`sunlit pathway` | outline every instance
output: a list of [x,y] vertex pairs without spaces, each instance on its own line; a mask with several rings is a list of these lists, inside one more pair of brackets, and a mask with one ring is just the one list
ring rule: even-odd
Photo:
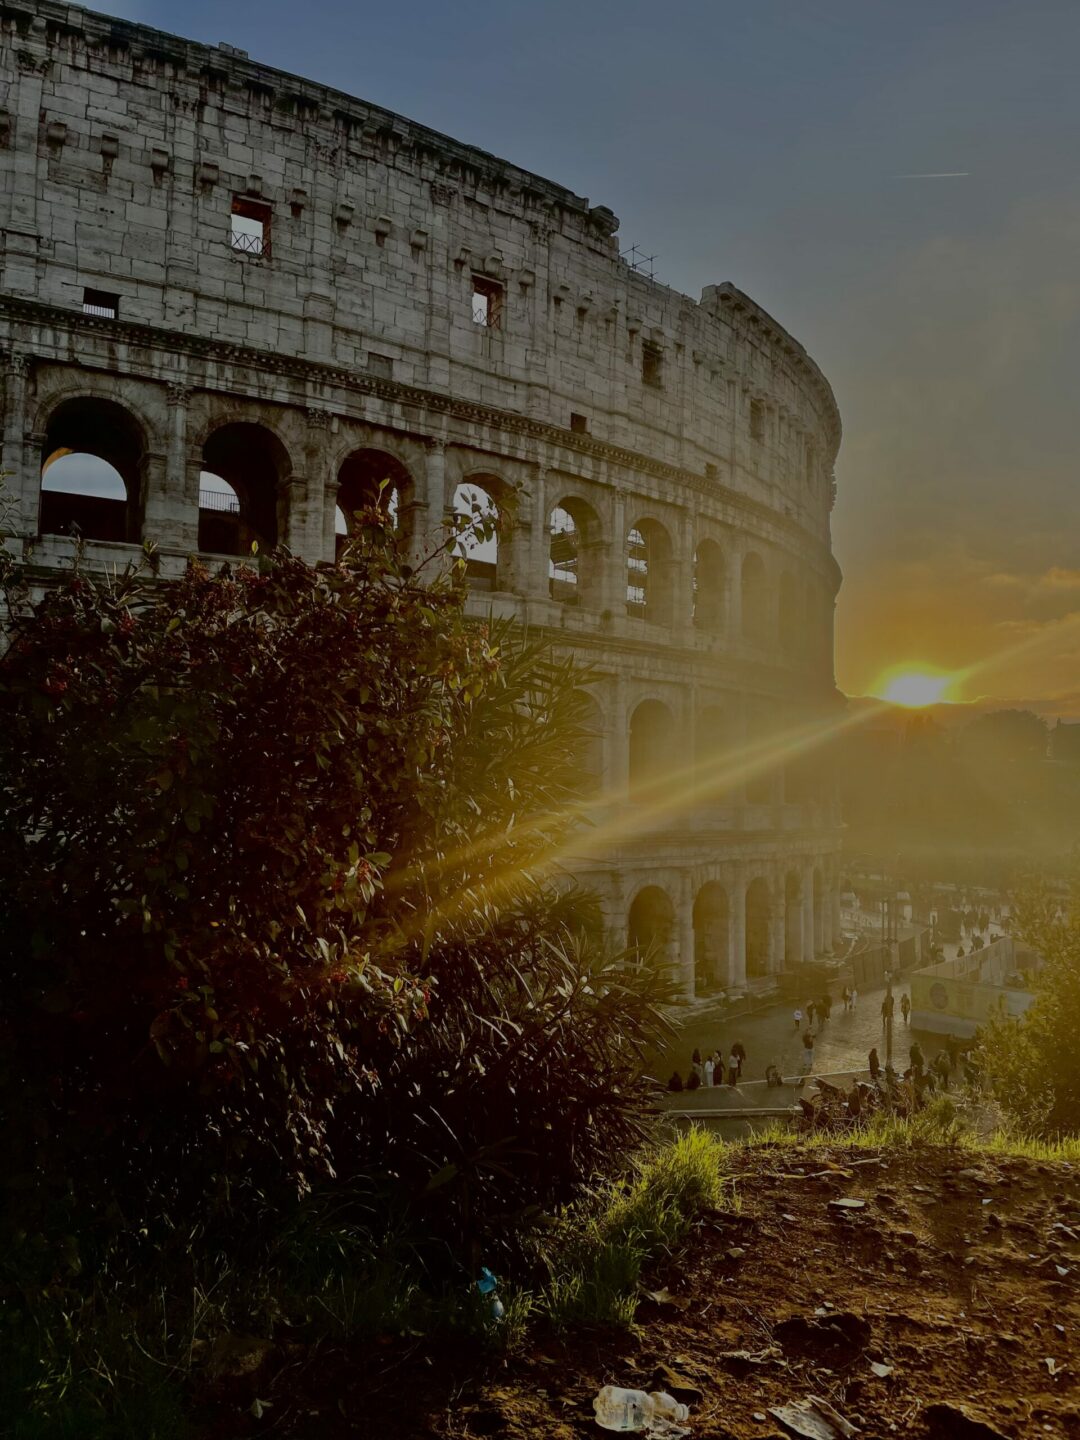
[[[691,1017],[675,1037],[655,1069],[664,1081],[676,1067],[685,1079],[695,1046],[704,1054],[718,1048],[727,1056],[733,1042],[740,1039],[748,1054],[743,1078],[761,1081],[767,1065],[774,1062],[785,1076],[796,1074],[801,1070],[803,1047],[792,1018],[793,1006],[784,1003],[750,1016],[719,1022],[702,1017]],[[867,1069],[869,1050],[876,1045],[883,1065],[885,1061],[885,1040],[880,1011],[886,988],[882,986],[861,993],[855,1012],[846,1012],[836,991],[831,1019],[820,1026],[815,1020],[815,1045],[813,1073],[861,1071]],[[901,1070],[907,1067],[912,1033],[900,1018],[899,999],[908,986],[895,984],[896,1012],[893,1029],[894,1065]],[[921,1036],[924,1052],[931,1056],[942,1045],[941,1036]]]

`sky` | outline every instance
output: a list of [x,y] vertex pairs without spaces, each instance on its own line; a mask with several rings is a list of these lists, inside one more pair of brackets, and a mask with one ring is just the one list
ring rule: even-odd
[[845,575],[837,616],[837,683],[850,694],[874,691],[882,671],[927,665],[957,675],[951,699],[1035,706],[1045,713],[1080,718],[1080,405],[1080,85],[1080,3],[1068,0],[619,0],[413,0],[407,5],[249,0],[220,3],[111,0],[110,12],[212,43],[237,44],[258,60],[349,91],[565,184],[621,217],[620,242],[656,254],[656,277],[696,298],[704,285],[733,280],[803,342],[834,385],[844,424],[833,525],[834,549]]

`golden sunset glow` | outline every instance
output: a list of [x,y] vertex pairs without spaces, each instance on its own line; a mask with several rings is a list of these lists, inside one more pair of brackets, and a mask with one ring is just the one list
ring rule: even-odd
[[875,690],[878,697],[891,703],[911,708],[927,706],[946,701],[952,681],[952,676],[926,671],[905,669],[891,672],[880,680]]

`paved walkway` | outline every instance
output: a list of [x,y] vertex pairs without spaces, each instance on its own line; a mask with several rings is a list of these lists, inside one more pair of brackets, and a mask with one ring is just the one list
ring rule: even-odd
[[[786,1078],[798,1075],[802,1069],[803,1046],[793,1020],[793,1007],[784,1002],[754,1014],[726,1020],[690,1013],[663,1053],[657,1059],[654,1072],[663,1082],[677,1068],[685,1081],[695,1046],[705,1055],[718,1047],[726,1057],[733,1042],[740,1039],[748,1054],[743,1077],[746,1081],[763,1080],[766,1066],[774,1062]],[[869,1050],[876,1045],[883,1066],[885,1062],[885,1042],[880,1010],[886,987],[880,986],[861,993],[855,1012],[845,1012],[837,990],[830,1020],[821,1025],[815,1020],[814,1074],[863,1072],[867,1069]],[[900,982],[893,985],[896,1008],[893,1030],[893,1067],[900,1071],[908,1067],[910,1042],[917,1036],[928,1059],[942,1047],[944,1037],[911,1031],[901,1020],[899,1001],[908,986]]]

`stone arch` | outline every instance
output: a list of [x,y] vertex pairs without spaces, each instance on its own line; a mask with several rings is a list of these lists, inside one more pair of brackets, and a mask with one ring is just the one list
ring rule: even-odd
[[670,534],[659,521],[643,516],[631,526],[626,536],[627,594],[627,614],[656,624],[670,624],[674,616],[673,569],[673,548]]
[[640,702],[631,713],[629,724],[629,793],[632,800],[644,798],[672,767],[675,756],[676,732],[675,717],[667,705],[657,699],[647,699]]
[[675,923],[675,909],[665,889],[657,885],[646,885],[639,890],[629,906],[627,924],[628,950],[638,963],[648,963],[660,970],[670,968],[674,962],[673,950]]
[[144,498],[147,449],[146,431],[131,410],[111,399],[84,394],[63,399],[50,410],[45,421],[41,461],[39,529],[44,534],[78,534],[87,539],[136,543],[140,537],[140,514]]
[[748,747],[751,751],[747,758],[748,764],[751,768],[745,780],[745,791],[747,803],[754,805],[772,804],[775,792],[776,764],[768,752],[769,741],[775,730],[773,715],[766,704],[749,702],[747,706],[747,729]]
[[[210,425],[201,448],[203,478],[200,482],[199,550],[238,555],[249,553],[253,542],[265,551],[283,541],[287,520],[287,482],[292,473],[292,462],[285,444],[274,430],[257,421],[229,419]],[[203,497],[211,492],[205,477],[216,476],[235,492],[239,507],[226,529],[217,510],[203,504]]]
[[565,494],[548,513],[548,593],[550,599],[567,604],[595,604],[599,597],[599,569],[593,562],[600,536],[600,521],[593,507],[578,497]]
[[746,974],[748,978],[761,977],[770,973],[770,925],[772,898],[768,881],[763,876],[757,876],[748,883],[745,896],[745,948]]
[[799,653],[803,618],[800,612],[798,589],[794,577],[786,570],[781,576],[779,590],[778,623],[778,637],[781,648],[786,656],[792,657]]
[[404,511],[413,495],[413,478],[410,471],[398,457],[391,452],[366,446],[351,450],[342,460],[337,470],[337,493],[335,525],[339,554],[347,537],[357,532],[358,514],[378,510],[396,531],[403,533]]
[[717,704],[709,704],[697,712],[695,727],[695,764],[697,771],[697,798],[701,804],[720,800],[734,788],[736,783],[730,775],[726,773],[729,755],[733,747],[733,729],[731,717],[727,709]]
[[581,702],[580,728],[581,732],[578,748],[578,759],[588,794],[595,794],[602,788],[604,777],[604,744],[605,728],[603,712],[596,696],[585,690],[576,690],[575,694]]
[[731,983],[731,910],[727,889],[718,881],[712,880],[703,884],[694,900],[693,913],[695,977],[695,994],[699,994],[711,987],[722,986]]
[[801,878],[796,871],[788,871],[784,878],[784,950],[785,968],[789,969],[801,963],[803,951],[803,891]]
[[723,632],[725,617],[725,564],[723,551],[717,541],[705,539],[699,542],[694,557],[693,600],[693,621],[695,628],[706,634],[716,636]]
[[743,557],[741,569],[741,614],[743,638],[757,644],[765,644],[768,639],[768,586],[764,562],[756,552],[750,551]]

